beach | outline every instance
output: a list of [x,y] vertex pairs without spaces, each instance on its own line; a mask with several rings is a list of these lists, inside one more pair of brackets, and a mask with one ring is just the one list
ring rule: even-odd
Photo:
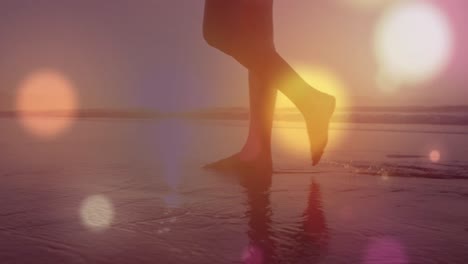
[[0,263],[306,263],[468,263],[468,212],[466,208],[468,188],[467,126],[361,124],[332,124],[331,134],[339,143],[332,143],[320,166],[312,168],[306,153],[295,144],[275,138],[300,137],[306,132],[302,125],[289,122],[276,122],[274,132],[274,169],[271,186],[249,186],[233,177],[205,170],[203,165],[234,153],[241,147],[247,133],[247,121],[178,119],[174,118],[121,119],[117,118],[79,118],[62,134],[52,139],[42,140],[31,135],[13,118],[2,118],[0,122],[2,127],[0,167],[0,204]]

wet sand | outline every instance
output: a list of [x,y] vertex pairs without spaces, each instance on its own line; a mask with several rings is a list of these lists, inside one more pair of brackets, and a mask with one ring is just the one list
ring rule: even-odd
[[[245,126],[214,122],[170,120],[80,120],[60,137],[50,141],[42,141],[30,136],[13,119],[0,120],[4,135],[1,139],[0,176],[2,180],[0,187],[0,263],[317,263],[466,263],[468,259],[468,231],[466,203],[468,199],[468,181],[460,177],[435,179],[407,175],[375,174],[342,165],[342,157],[351,154],[332,150],[321,166],[313,168],[304,163],[304,157],[294,157],[280,151],[275,152],[276,171],[271,177],[271,187],[260,181],[252,181],[253,175],[244,175],[243,180],[203,170],[201,165],[234,152],[245,137]],[[361,140],[385,141],[385,135],[377,132],[355,131],[354,144],[359,144]],[[395,151],[385,151],[380,144],[369,149],[383,157],[395,158]],[[402,141],[414,142],[422,135],[413,132]],[[355,154],[363,159],[367,156],[361,148]],[[416,154],[401,148],[398,154]],[[444,134],[447,141],[457,141]]]

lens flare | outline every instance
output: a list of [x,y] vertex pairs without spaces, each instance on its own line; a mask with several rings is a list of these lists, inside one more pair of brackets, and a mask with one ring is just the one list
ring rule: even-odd
[[186,150],[190,143],[188,140],[190,135],[187,128],[181,120],[164,120],[159,123],[160,126],[158,131],[162,136],[157,146],[157,151],[161,161],[162,177],[169,190],[163,197],[163,201],[165,202],[167,208],[180,208],[183,204],[183,197],[180,193],[180,187],[183,182],[183,176],[184,174],[181,168],[184,168],[183,161]]
[[85,199],[82,204],[80,212],[81,218],[84,225],[94,231],[100,231],[108,228],[111,224],[114,217],[114,211],[113,206],[111,202],[107,197],[100,195],[94,195]]
[[17,96],[16,109],[18,111],[20,122],[27,131],[40,138],[46,139],[55,137],[69,127],[73,121],[73,117],[77,107],[77,101],[73,86],[69,80],[62,74],[56,71],[46,69],[34,72],[28,76],[20,83]]
[[[290,116],[301,116],[298,110],[294,109],[295,105],[283,94],[279,91],[276,104],[276,116],[278,120],[274,124],[282,128],[276,130],[273,135],[274,139],[279,145],[284,150],[290,153],[302,155],[309,153],[310,147],[307,132],[302,126],[298,129],[297,125],[291,122],[282,122],[290,120]],[[310,67],[305,66],[301,67],[297,67],[297,73],[313,87],[336,98],[336,105],[337,109],[345,107],[349,105],[348,97],[346,92],[344,83],[340,79],[334,72],[322,67]],[[338,146],[342,139],[340,135],[332,130],[329,135],[329,143],[327,149],[332,149]],[[283,85],[288,85],[291,81],[285,78]],[[289,128],[283,128],[285,126]]]
[[424,1],[404,1],[396,4],[388,10],[377,25],[375,33],[375,53],[383,75],[378,77],[380,86],[387,86],[380,83],[384,80],[388,81],[393,86],[396,84],[408,84],[412,85],[421,83],[429,80],[433,78],[443,70],[447,64],[451,56],[453,45],[452,32],[447,18],[438,8]]
[[180,208],[182,204],[182,200],[181,195],[177,192],[173,190],[171,190],[171,191],[163,196],[163,201],[164,201],[167,208],[171,209]]

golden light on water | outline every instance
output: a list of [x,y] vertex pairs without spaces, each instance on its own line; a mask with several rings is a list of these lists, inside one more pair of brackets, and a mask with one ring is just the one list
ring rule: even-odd
[[71,82],[62,74],[56,71],[50,70],[39,70],[28,75],[19,85],[17,95],[16,110],[18,111],[20,122],[27,131],[36,136],[44,139],[53,138],[65,130],[71,125],[77,106],[77,99],[75,94],[75,90]]
[[[322,67],[311,67],[304,66],[296,68],[299,75],[309,84],[320,91],[336,97],[336,105],[337,109],[348,106],[349,102],[345,85],[336,73],[326,68]],[[309,153],[310,149],[308,134],[303,124],[304,129],[290,128],[278,128],[273,135],[274,141],[278,142],[283,149],[291,153],[302,154]],[[283,94],[279,91],[276,106],[276,116],[281,118],[287,108],[289,113],[294,113],[299,116],[301,114],[296,110],[291,112],[290,108],[295,108],[294,104]],[[340,134],[335,131],[331,131],[329,135],[329,143],[327,149],[332,149],[338,146],[342,139]],[[292,122],[288,122],[283,125],[287,127],[295,126]],[[287,85],[288,81],[286,77],[285,84]],[[311,101],[311,105],[315,102]]]
[[114,217],[114,211],[113,206],[111,202],[107,197],[100,195],[94,195],[85,199],[82,204],[80,212],[81,219],[83,224],[87,227],[94,231],[100,231],[108,228],[111,224]]
[[385,82],[388,82],[390,87],[400,86],[402,84],[417,84],[429,80],[434,77],[442,71],[449,61],[453,46],[453,38],[451,28],[447,18],[440,9],[424,1],[404,1],[397,3],[386,11],[386,12],[378,23],[375,32],[375,51],[380,68],[381,73],[378,77],[379,86],[386,87]]

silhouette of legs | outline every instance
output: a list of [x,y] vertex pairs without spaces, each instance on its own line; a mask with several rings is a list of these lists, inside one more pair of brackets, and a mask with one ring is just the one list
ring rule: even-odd
[[[248,218],[248,229],[247,234],[250,241],[248,249],[244,255],[244,263],[291,263],[321,263],[322,257],[328,249],[329,239],[329,231],[324,212],[322,201],[322,197],[319,184],[313,180],[310,185],[307,206],[296,224],[297,226],[297,232],[283,232],[279,229],[275,230],[272,218],[273,213],[270,198],[270,191],[272,174],[244,174],[239,178],[241,186],[245,188],[247,197],[246,210],[245,216]],[[281,243],[281,241],[291,241],[286,245]]]
[[[329,231],[324,212],[322,201],[322,197],[319,184],[312,179],[309,189],[309,196],[307,202],[307,206],[301,218],[301,220],[298,224],[303,227],[297,233],[293,234],[292,239],[296,244],[292,248],[288,255],[288,260],[292,263],[320,263],[322,259],[321,258],[326,252],[328,250],[329,236]],[[299,261],[306,259],[308,262]]]
[[[278,89],[288,97],[293,102],[303,115],[306,122],[310,143],[313,165],[317,165],[323,154],[325,148],[328,142],[328,132],[330,120],[335,108],[335,98],[319,91],[308,84],[294,70],[276,51],[271,45],[266,45],[263,50],[250,50],[247,56],[245,52],[233,53],[234,57],[251,71],[255,73],[270,84],[270,89]],[[258,108],[258,105],[253,106]]]
[[272,173],[264,173],[266,174],[245,175],[243,180],[240,183],[245,189],[247,197],[247,204],[245,216],[248,218],[248,226],[247,235],[249,239],[249,245],[243,257],[244,263],[250,264],[259,263],[277,263],[277,257],[276,243],[274,239],[272,215],[272,208],[270,204],[270,192]]
[[267,154],[271,155],[270,147],[274,102],[277,88],[284,93],[298,108],[304,116],[307,125],[313,164],[316,165],[320,160],[328,141],[328,126],[335,107],[335,98],[319,91],[307,84],[277,52],[274,45],[273,36],[273,0],[255,1],[244,0],[232,1],[206,0],[203,36],[209,45],[231,56],[249,70],[251,104],[251,120],[248,140],[241,152],[233,156],[208,166],[210,168],[222,170],[251,163],[257,163]]
[[277,93],[275,89],[271,89],[268,80],[261,77],[253,72],[249,72],[249,87],[250,109],[250,121],[248,138],[240,153],[240,158],[246,160],[251,160],[259,156],[270,157],[271,155],[271,140],[273,117]]
[[241,172],[245,173],[245,170],[267,173],[272,171],[271,148],[271,138],[273,118],[276,98],[276,90],[270,88],[269,80],[264,79],[252,72],[249,72],[249,87],[250,109],[250,123],[248,136],[246,142],[240,152],[232,156],[207,165],[206,168],[213,169],[220,171],[231,172]]

